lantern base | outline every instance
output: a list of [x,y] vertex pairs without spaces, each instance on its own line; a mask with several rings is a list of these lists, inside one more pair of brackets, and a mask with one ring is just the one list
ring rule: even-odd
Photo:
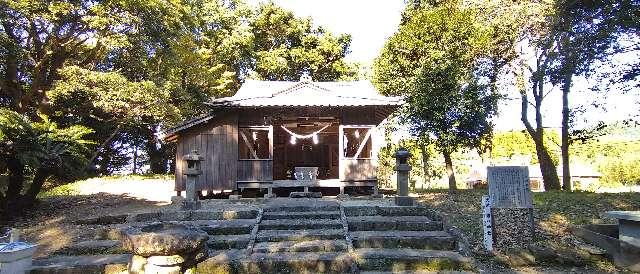
[[413,206],[414,204],[414,200],[412,197],[406,196],[396,196],[395,199],[395,204],[398,206]]
[[201,208],[201,202],[199,201],[194,201],[184,200],[181,205],[181,209],[184,210],[197,210]]

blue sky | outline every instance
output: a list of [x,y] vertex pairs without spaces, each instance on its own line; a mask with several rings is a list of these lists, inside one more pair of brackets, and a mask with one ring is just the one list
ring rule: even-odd
[[[311,17],[316,25],[321,25],[335,33],[349,33],[352,37],[351,52],[347,58],[351,61],[361,63],[366,66],[370,65],[382,48],[387,38],[391,36],[397,30],[405,4],[405,0],[272,0],[276,4],[292,11],[298,16]],[[638,91],[633,91],[624,95],[615,87],[605,94],[595,95],[587,91],[589,87],[598,83],[593,80],[582,77],[576,77],[570,98],[571,105],[590,105],[594,98],[605,103],[606,109],[596,109],[590,108],[577,119],[577,125],[582,126],[597,122],[601,120],[610,121],[622,120],[638,114]],[[520,103],[519,96],[512,90],[507,89],[510,100],[504,100],[500,105],[500,113],[495,121],[497,130],[523,129],[524,127],[520,119]],[[546,99],[545,105],[543,109],[544,123],[546,127],[559,127],[561,120],[561,94],[559,90],[553,90]],[[637,61],[639,56],[619,56],[614,64],[620,64],[631,61]],[[265,0],[248,0],[254,5]]]

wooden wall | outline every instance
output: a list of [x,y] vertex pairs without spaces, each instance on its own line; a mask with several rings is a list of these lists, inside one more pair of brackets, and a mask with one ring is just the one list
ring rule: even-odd
[[361,181],[376,180],[376,159],[340,159],[340,181]]
[[196,190],[236,190],[236,185],[238,158],[238,139],[237,114],[222,114],[204,125],[198,126],[181,133],[178,137],[176,153],[176,173],[175,190],[180,191],[185,190],[186,175],[182,175],[186,165],[182,159],[183,155],[190,153],[193,149],[197,149],[205,158],[202,164],[202,168],[203,174],[199,176],[196,182]]
[[273,160],[238,160],[238,176],[237,180],[241,182],[269,182],[273,181]]

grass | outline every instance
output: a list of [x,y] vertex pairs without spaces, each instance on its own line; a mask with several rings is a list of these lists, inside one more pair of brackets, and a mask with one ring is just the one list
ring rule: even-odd
[[[573,192],[549,191],[545,192],[533,193],[534,217],[536,228],[536,244],[546,246],[552,245],[565,249],[576,249],[570,245],[577,240],[571,236],[569,230],[570,226],[592,223],[615,223],[615,220],[607,218],[603,213],[613,210],[625,210],[629,211],[640,210],[640,193],[635,192],[613,193]],[[485,188],[475,190],[460,190],[455,194],[451,195],[445,190],[433,190],[420,193],[420,201],[424,204],[433,208],[443,213],[450,224],[462,230],[468,238],[472,248],[477,251],[482,249],[482,239],[483,235],[481,223],[481,197],[489,194]]]

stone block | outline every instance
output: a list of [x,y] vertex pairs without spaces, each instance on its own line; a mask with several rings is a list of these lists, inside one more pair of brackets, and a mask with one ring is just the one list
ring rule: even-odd
[[185,262],[185,258],[183,256],[179,255],[171,255],[169,256],[154,256],[147,258],[147,262],[148,264],[152,264],[158,266],[172,266],[179,265]]
[[176,204],[177,205],[183,203],[181,202],[185,200],[185,198],[181,196],[172,196],[171,198],[171,202],[172,204]]
[[266,199],[271,198],[276,198],[276,195],[272,193],[270,194],[264,194],[264,198],[268,198]]
[[201,202],[199,201],[194,201],[184,200],[181,205],[181,209],[184,210],[197,210],[201,208]]
[[179,266],[158,266],[150,264],[145,265],[145,273],[169,274],[181,274],[181,267]]
[[492,208],[491,210],[493,221],[493,231],[494,245],[497,249],[516,248],[527,248],[533,241],[534,234],[533,215],[533,208]]
[[137,255],[133,255],[128,265],[128,267],[129,273],[134,274],[144,274],[145,272],[145,266],[147,262],[147,258]]
[[320,192],[292,192],[289,194],[289,198],[320,198],[322,197],[322,193]]
[[398,196],[396,197],[395,198],[395,205],[400,206],[413,206],[414,204],[414,200],[412,197],[404,196]]
[[169,211],[165,212],[161,212],[159,219],[162,221],[185,221],[190,219],[190,214],[192,214],[188,211]]
[[240,200],[242,197],[242,195],[229,195],[229,200]]

